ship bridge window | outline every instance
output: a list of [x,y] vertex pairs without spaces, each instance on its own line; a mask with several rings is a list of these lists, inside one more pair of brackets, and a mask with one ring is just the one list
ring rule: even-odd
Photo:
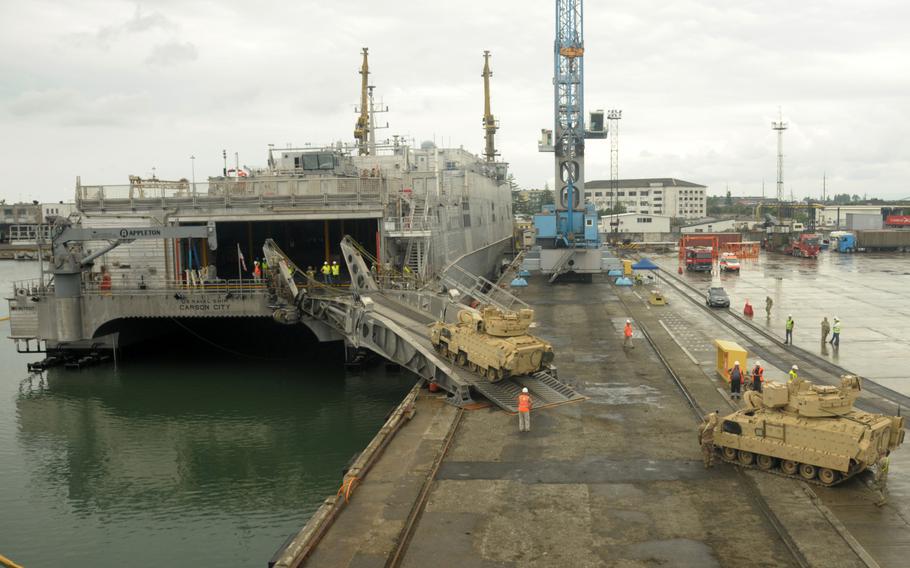
[[302,157],[303,165],[303,169],[308,170],[315,170],[319,168],[319,163],[317,154],[303,154]]
[[722,428],[724,432],[737,435],[742,435],[742,429],[740,424],[736,422],[728,420],[725,420],[723,423]]
[[320,153],[316,156],[318,156],[319,169],[326,170],[332,170],[336,165],[335,155],[331,153]]

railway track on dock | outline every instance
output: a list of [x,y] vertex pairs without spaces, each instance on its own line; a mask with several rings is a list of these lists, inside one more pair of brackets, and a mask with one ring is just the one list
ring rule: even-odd
[[[780,519],[774,512],[767,500],[763,497],[755,481],[746,474],[746,468],[737,467],[736,470],[746,494],[753,505],[762,515],[787,548],[795,564],[803,568],[814,566],[806,557]],[[706,412],[695,396],[670,363],[666,355],[638,318],[638,329],[651,347],[693,413],[696,424],[700,424]],[[831,513],[827,508],[820,504],[817,497],[808,485],[803,484],[803,489],[847,546],[855,553],[858,560],[868,568],[880,568],[878,564],[858,542]],[[627,315],[634,317],[633,313],[622,294],[617,294],[619,299]],[[739,409],[735,404],[724,396],[724,399],[732,410]],[[799,482],[804,480],[780,474],[784,477]],[[740,467],[739,462],[729,462]],[[722,460],[726,461],[721,454],[717,454]]]
[[[680,295],[748,343],[754,346],[762,356],[762,360],[771,362],[786,371],[794,363],[799,365],[801,373],[815,382],[832,385],[836,384],[832,377],[838,378],[845,374],[859,375],[816,354],[796,346],[786,344],[777,336],[749,320],[737,315],[729,309],[722,311],[708,307],[704,302],[703,291],[664,270],[663,281]],[[889,414],[900,414],[904,408],[910,408],[910,397],[878,383],[871,379],[863,378],[863,389],[867,395],[857,402],[860,407],[867,406],[869,410]]]

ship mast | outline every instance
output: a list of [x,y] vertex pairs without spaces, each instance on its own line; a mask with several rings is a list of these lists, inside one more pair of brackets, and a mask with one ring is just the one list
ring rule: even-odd
[[368,77],[369,73],[368,56],[368,48],[362,48],[363,61],[360,73],[362,77],[361,88],[361,100],[358,119],[355,126],[354,136],[358,143],[358,155],[370,155],[370,149],[370,102],[368,98]]
[[489,65],[490,51],[484,51],[484,66],[482,76],[484,80],[484,115],[483,120],[485,135],[485,157],[488,162],[494,162],[497,155],[494,140],[495,133],[498,129],[497,123],[491,112],[490,91],[490,77],[493,75]]

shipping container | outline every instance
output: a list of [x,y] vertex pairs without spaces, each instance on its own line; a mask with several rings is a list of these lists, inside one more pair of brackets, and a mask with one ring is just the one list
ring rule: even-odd
[[875,230],[883,228],[883,219],[880,213],[846,213],[846,229],[851,231],[862,230]]
[[858,249],[871,250],[910,250],[910,230],[903,230],[895,229],[893,230],[868,230],[856,231],[856,246]]

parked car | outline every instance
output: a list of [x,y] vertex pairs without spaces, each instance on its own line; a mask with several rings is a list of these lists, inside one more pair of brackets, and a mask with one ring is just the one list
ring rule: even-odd
[[724,272],[740,272],[740,262],[735,256],[726,254],[721,257],[719,264],[720,270]]
[[723,287],[717,287],[711,286],[706,293],[706,304],[710,307],[730,307],[730,299]]

